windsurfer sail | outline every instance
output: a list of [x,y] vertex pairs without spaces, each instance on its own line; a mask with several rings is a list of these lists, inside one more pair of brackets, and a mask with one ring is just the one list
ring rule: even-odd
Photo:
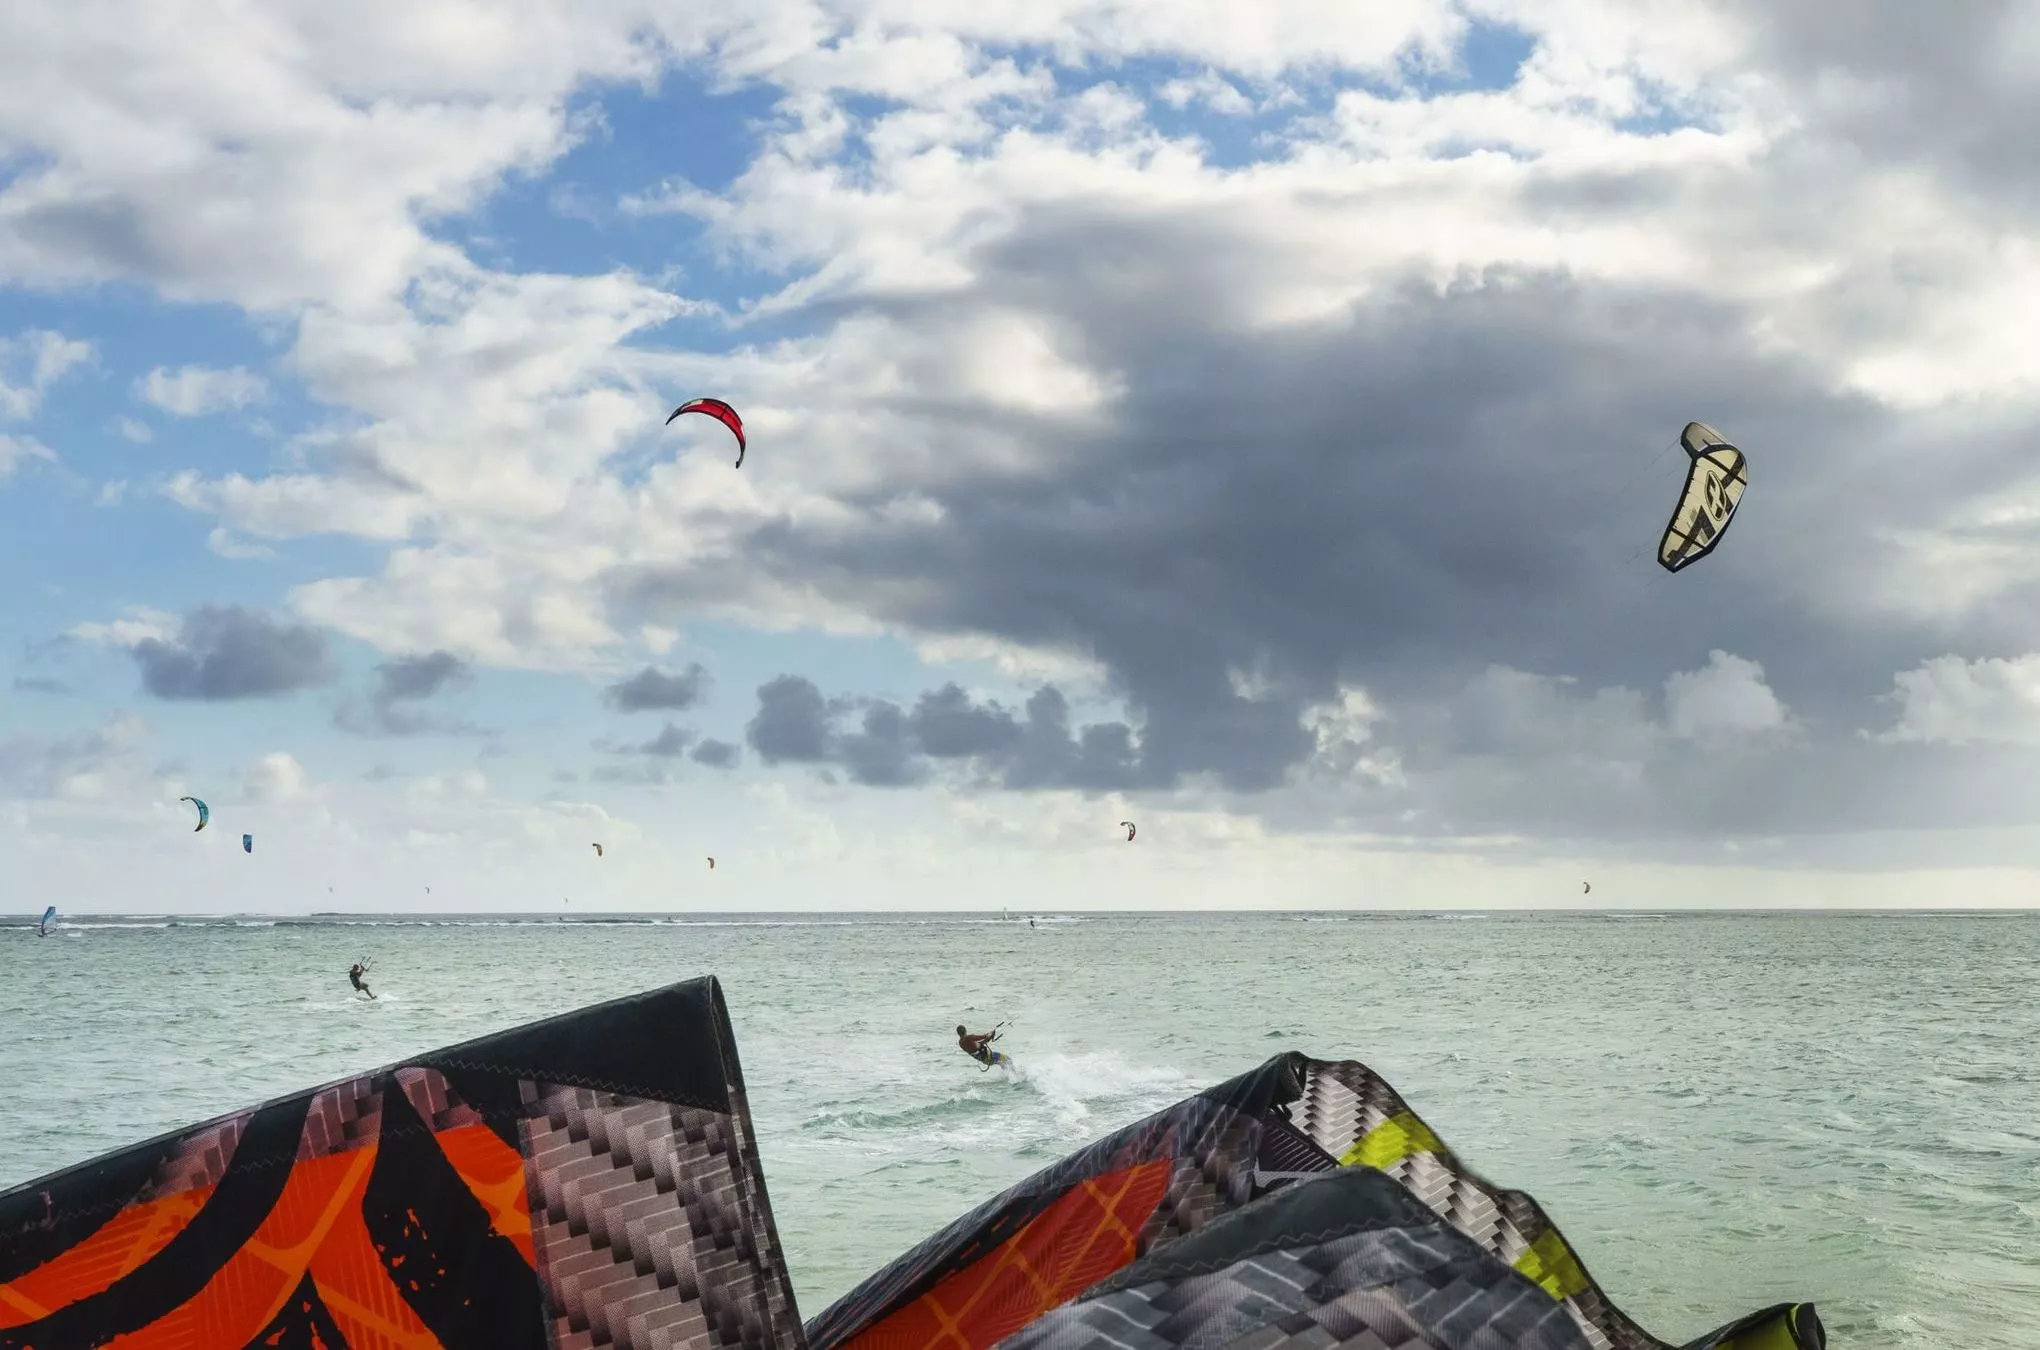
[[53,904],[46,908],[38,924],[38,936],[46,936],[53,925],[58,911]]

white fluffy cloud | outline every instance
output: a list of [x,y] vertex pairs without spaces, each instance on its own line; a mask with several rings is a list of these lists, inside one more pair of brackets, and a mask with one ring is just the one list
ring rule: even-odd
[[198,366],[184,366],[173,370],[160,367],[154,369],[139,383],[138,392],[147,402],[164,411],[180,417],[193,417],[244,407],[263,398],[267,392],[266,382],[259,376],[242,367],[215,369]]
[[137,606],[130,609],[123,617],[107,622],[88,621],[77,624],[68,629],[66,635],[80,641],[123,648],[128,648],[145,641],[167,642],[175,638],[178,627],[177,616],[149,606]]
[[1710,653],[1707,665],[1697,671],[1672,673],[1665,683],[1666,726],[1672,736],[1695,741],[1732,741],[1786,732],[1793,726],[1791,716],[1766,682],[1761,664],[1716,649]]
[[12,476],[25,462],[32,460],[55,462],[56,454],[33,437],[0,434],[0,481]]
[[1888,699],[1898,707],[1896,723],[1878,736],[1883,741],[1955,745],[1991,743],[2040,747],[2040,652],[2012,658],[1989,658],[1971,661],[1953,654],[1937,657],[1896,675]]
[[25,419],[35,416],[48,389],[72,370],[89,362],[94,355],[92,344],[48,330],[32,329],[11,338],[0,339],[0,418]]
[[287,751],[275,751],[262,756],[249,765],[244,776],[243,791],[251,801],[266,803],[288,802],[303,796],[311,783],[303,766]]

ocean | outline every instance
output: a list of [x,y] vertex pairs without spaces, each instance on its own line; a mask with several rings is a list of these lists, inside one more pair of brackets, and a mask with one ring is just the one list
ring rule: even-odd
[[[769,1189],[803,1315],[809,1318],[883,1262],[1010,1183],[1097,1136],[1286,1051],[1362,1060],[1385,1076],[1470,1166],[1541,1201],[1612,1300],[1660,1337],[1678,1342],[1762,1305],[1815,1299],[1837,1350],[2040,1348],[2040,914],[1216,914],[992,916],[930,915],[351,917],[308,920],[67,917],[49,940],[16,923],[0,929],[0,1022],[9,1048],[0,1112],[0,1186],[13,1184],[152,1134],[519,1022],[708,972],[720,977],[732,1015]],[[1020,1076],[982,1072],[954,1047],[954,1025],[1002,1021]],[[375,1003],[351,994],[344,971],[368,958]]]

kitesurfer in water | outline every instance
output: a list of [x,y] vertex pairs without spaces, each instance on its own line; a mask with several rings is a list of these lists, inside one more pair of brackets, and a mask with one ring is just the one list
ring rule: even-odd
[[974,1035],[968,1032],[966,1026],[959,1024],[956,1029],[959,1047],[971,1057],[988,1066],[995,1064],[1003,1056],[989,1048],[990,1042],[998,1037],[998,1029]]
[[377,998],[363,980],[367,970],[364,965],[358,962],[351,966],[348,974],[351,984],[356,991],[366,993],[372,999]]

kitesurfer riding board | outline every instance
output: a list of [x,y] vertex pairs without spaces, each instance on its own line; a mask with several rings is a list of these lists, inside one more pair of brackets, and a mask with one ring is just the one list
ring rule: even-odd
[[365,983],[363,978],[366,972],[365,966],[358,962],[351,966],[348,974],[351,984],[356,991],[366,993],[372,999],[377,998]]
[[996,1027],[992,1031],[974,1035],[968,1032],[966,1026],[959,1024],[956,1029],[959,1047],[967,1054],[978,1061],[987,1069],[995,1066],[1012,1063],[1009,1057],[998,1051],[990,1049],[990,1043],[1000,1035]]

